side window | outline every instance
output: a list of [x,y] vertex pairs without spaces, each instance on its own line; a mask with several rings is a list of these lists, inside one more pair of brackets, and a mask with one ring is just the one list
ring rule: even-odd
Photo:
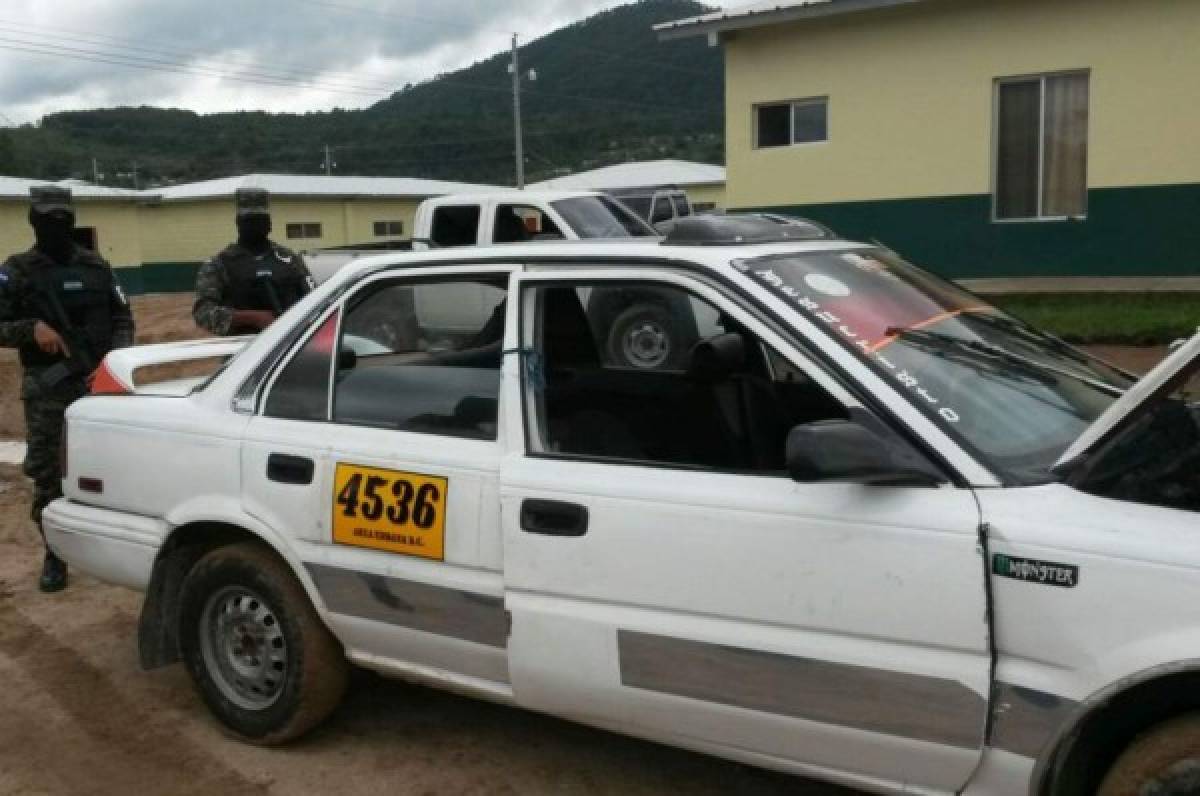
[[523,205],[498,205],[496,211],[493,234],[493,242],[500,243],[520,242],[533,240],[562,239],[563,235],[554,222],[540,208]]
[[340,423],[478,439],[496,439],[507,275],[494,278],[386,281],[370,286],[347,302],[334,381],[333,420]]
[[477,244],[481,211],[479,205],[444,205],[434,209],[431,233],[431,241],[440,247],[472,246]]
[[785,474],[785,445],[789,429],[804,422],[848,416],[841,404],[732,317],[682,288],[663,284],[600,282],[591,284],[536,286],[526,301],[534,316],[525,342],[535,353],[526,369],[532,448],[541,453],[777,475]]
[[332,359],[339,312],[334,312],[311,337],[280,374],[272,388],[263,410],[266,416],[295,420],[322,421],[327,420]]

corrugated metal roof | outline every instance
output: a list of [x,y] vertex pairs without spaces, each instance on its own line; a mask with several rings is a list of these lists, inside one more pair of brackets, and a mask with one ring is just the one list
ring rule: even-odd
[[30,186],[54,184],[70,188],[75,199],[80,200],[123,200],[134,201],[146,198],[146,194],[151,192],[141,192],[95,185],[77,180],[64,180],[55,182],[23,178],[0,176],[0,199],[9,199],[28,200]]
[[592,190],[599,191],[673,184],[681,186],[718,184],[726,181],[726,167],[694,162],[675,160],[658,160],[625,163],[609,166],[552,179],[529,185],[529,190]]
[[239,188],[255,187],[267,190],[274,197],[370,197],[423,198],[469,192],[478,192],[505,189],[495,186],[401,177],[360,177],[251,174],[160,188],[145,192],[147,199],[161,198],[165,202],[214,199],[232,197]]
[[778,0],[768,0],[730,9],[655,25],[654,29],[662,39],[669,39],[790,22],[921,2],[923,0],[793,0],[789,2]]

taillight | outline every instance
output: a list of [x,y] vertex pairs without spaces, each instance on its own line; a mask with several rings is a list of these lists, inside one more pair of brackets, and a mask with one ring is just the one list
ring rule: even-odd
[[97,368],[91,383],[91,395],[123,395],[132,394],[134,390],[115,377],[105,360]]

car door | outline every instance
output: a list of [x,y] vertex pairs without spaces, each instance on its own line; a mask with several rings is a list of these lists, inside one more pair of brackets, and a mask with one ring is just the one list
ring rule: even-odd
[[[526,453],[506,458],[502,474],[505,602],[511,614],[510,665],[515,696],[522,704],[589,722],[733,755],[947,791],[963,786],[979,759],[986,725],[991,665],[978,507],[971,491],[950,486],[874,486],[852,483],[795,483],[783,472],[782,447],[790,423],[837,417],[860,405],[853,395],[757,318],[707,285],[669,272],[623,272],[526,273],[520,279],[523,366],[506,372],[513,390],[522,380]],[[677,291],[676,308],[706,305],[723,327],[698,343],[680,371],[632,368],[607,362],[585,300],[600,286]]]
[[507,628],[499,569],[498,515],[500,366],[510,266],[476,266],[381,272],[349,291],[269,385],[261,413],[252,420],[244,442],[244,500],[247,510],[294,539],[334,629],[353,659],[395,667],[416,666],[492,684],[507,682],[505,651]]

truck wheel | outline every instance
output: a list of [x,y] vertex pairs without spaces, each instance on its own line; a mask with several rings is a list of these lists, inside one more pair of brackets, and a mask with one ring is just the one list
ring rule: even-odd
[[324,720],[338,705],[345,691],[349,668],[341,647],[317,615],[301,585],[282,561],[260,545],[241,543],[216,549],[197,562],[184,581],[180,606],[180,644],[183,659],[203,700],[223,725],[242,740],[261,745],[277,745],[295,739]]
[[619,366],[646,370],[675,369],[681,366],[686,351],[678,325],[667,309],[657,304],[642,303],[632,306],[618,315],[611,324],[606,346],[609,360]]
[[1135,740],[1117,759],[1106,775],[1098,791],[1098,796],[1183,796],[1200,792],[1200,714],[1190,714],[1157,726]]

